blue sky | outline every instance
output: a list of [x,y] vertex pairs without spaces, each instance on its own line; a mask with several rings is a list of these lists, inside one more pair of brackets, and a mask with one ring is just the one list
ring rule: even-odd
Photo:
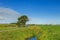
[[[12,15],[16,17],[10,17],[10,18],[9,17],[7,19],[5,19],[5,21],[4,20],[0,20],[0,22],[3,22],[3,23],[7,21],[7,22],[15,22],[16,21],[15,18],[17,18],[18,15],[27,15],[29,18],[30,20],[29,23],[31,23],[31,24],[60,24],[60,0],[0,0],[0,10],[2,10],[3,9],[3,11],[2,12],[5,12],[1,14],[1,12],[0,12],[0,15],[3,15],[4,17],[7,17],[6,14],[9,13],[9,15],[8,16],[11,16]],[[17,15],[13,15],[13,13],[11,11],[12,10],[15,14],[17,14]],[[10,10],[7,12],[7,10]],[[11,13],[9,13],[10,11]],[[11,20],[10,18],[12,18]],[[3,18],[3,17],[0,17]],[[6,20],[9,19],[9,20]],[[6,11],[5,10],[6,10]],[[5,16],[4,15],[5,15]],[[12,21],[13,20],[13,21]]]

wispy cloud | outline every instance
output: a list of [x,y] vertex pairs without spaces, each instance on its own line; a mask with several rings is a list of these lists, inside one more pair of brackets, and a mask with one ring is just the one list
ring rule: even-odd
[[30,18],[30,21],[27,23],[32,24],[60,24],[60,19],[56,18],[57,19],[53,18]]
[[4,20],[5,18],[1,16],[0,15],[0,20]]
[[17,16],[20,16],[20,13],[16,12],[16,11],[9,8],[5,8],[1,7],[0,10],[0,19],[4,19],[5,20],[0,20],[0,24],[1,22],[1,21],[6,22],[10,22],[17,21],[15,20],[19,17]]

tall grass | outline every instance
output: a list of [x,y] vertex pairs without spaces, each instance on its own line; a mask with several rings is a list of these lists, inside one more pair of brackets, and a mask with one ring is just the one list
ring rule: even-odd
[[[13,27],[13,25],[12,24],[8,25],[7,24],[3,24],[1,25],[0,23],[0,31],[5,30],[10,30],[8,31],[0,32],[0,40],[25,40],[27,38],[34,37],[32,36],[37,36],[37,37],[38,39],[36,40],[60,40],[60,25],[32,25],[29,27],[17,27],[18,26],[14,25],[16,27]],[[42,35],[39,34],[40,32],[41,34]],[[38,36],[36,35],[40,35]],[[2,26],[4,27],[1,27]],[[7,27],[6,28],[6,26],[7,26]],[[13,31],[13,29],[14,29],[14,30]]]
[[[18,29],[14,30],[13,30],[9,28],[5,30],[11,30],[9,31],[0,32],[0,40],[26,40],[24,39],[29,38],[36,35],[40,32],[40,27],[34,27],[36,26],[32,27],[19,27],[21,28],[15,27]],[[6,26],[6,28],[7,28],[7,27]]]

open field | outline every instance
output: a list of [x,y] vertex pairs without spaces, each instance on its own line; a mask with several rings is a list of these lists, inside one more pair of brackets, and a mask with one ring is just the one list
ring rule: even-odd
[[39,39],[44,40],[60,40],[60,26],[58,25],[43,25],[45,26],[41,26],[42,30],[43,33],[41,38]]
[[37,40],[60,40],[60,25],[34,25],[36,26],[33,25],[29,27],[11,27],[11,25],[8,27],[7,28],[5,24],[5,27],[1,27],[2,25],[0,27],[0,40],[28,40],[26,39],[34,36],[38,37],[37,38]]

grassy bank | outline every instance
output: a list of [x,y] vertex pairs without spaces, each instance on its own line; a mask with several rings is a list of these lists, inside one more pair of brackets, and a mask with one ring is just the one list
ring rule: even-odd
[[[36,35],[40,32],[40,28],[38,27],[28,27],[30,28],[24,27],[20,27],[22,28],[18,28],[14,30],[13,30],[9,28],[7,29],[3,29],[8,31],[0,32],[0,40],[26,40],[24,39],[29,38]],[[10,30],[9,31],[9,29],[10,29]]]

